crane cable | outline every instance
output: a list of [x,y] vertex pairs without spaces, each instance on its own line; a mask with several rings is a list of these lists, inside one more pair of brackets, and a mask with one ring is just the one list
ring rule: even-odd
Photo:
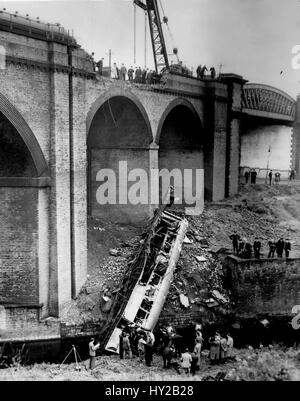
[[145,10],[145,18],[144,35],[144,63],[146,69],[147,66],[147,18],[148,14]]
[[137,7],[135,3],[133,3],[134,9],[134,65],[136,65],[136,7]]
[[[168,23],[168,19],[165,14],[164,8],[163,7],[162,2],[163,1],[159,0],[159,3],[162,11],[163,17],[163,21],[166,25],[168,29],[169,35],[171,39],[173,48],[174,49],[172,50],[177,49],[177,47],[175,43],[174,37]],[[178,62],[179,62],[179,59],[177,53],[174,53],[176,57]]]
[[110,99],[108,99],[108,104],[110,113],[116,129],[118,128],[117,123],[115,119],[115,116],[114,116],[110,102]]

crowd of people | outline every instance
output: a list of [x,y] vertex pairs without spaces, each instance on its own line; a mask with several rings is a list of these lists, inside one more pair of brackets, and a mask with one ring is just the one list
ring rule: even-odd
[[[140,363],[145,363],[146,366],[151,367],[153,362],[153,355],[155,351],[160,354],[162,358],[162,369],[173,369],[179,374],[184,373],[188,375],[194,375],[200,370],[201,364],[201,355],[203,347],[202,325],[196,325],[193,341],[194,345],[190,348],[179,346],[178,339],[182,339],[182,336],[178,335],[171,325],[158,330],[157,339],[155,339],[154,333],[135,326],[128,326],[123,329],[119,337],[119,353],[120,359],[126,359],[139,358]],[[228,360],[234,358],[233,343],[233,339],[230,334],[222,336],[217,332],[206,340],[209,350],[209,360],[211,364],[224,363]],[[91,370],[95,368],[95,358],[96,352],[100,345],[95,343],[93,337],[89,344],[90,366]]]
[[[258,173],[257,173],[256,169],[249,169],[245,171],[244,176],[245,180],[245,184],[249,184],[249,180],[251,184],[256,184],[257,177]],[[269,185],[278,184],[281,182],[281,174],[279,171],[273,172],[273,170],[271,170],[267,173],[268,181]],[[291,169],[293,170],[289,171],[288,177],[289,181],[294,181],[296,176],[295,170]]]
[[275,184],[279,184],[281,179],[281,174],[280,172],[276,172],[275,175],[271,169],[270,172],[268,174],[269,185]]
[[[128,80],[128,81],[143,84],[152,84],[158,82],[161,78],[161,74],[157,74],[156,71],[152,70],[148,68],[134,67],[127,68],[123,63],[120,68],[117,63],[113,63],[113,65],[111,68],[111,78],[125,81]],[[210,67],[210,75],[206,75],[207,67],[199,65],[196,70],[197,78],[199,79],[203,79],[208,76],[212,79],[216,79],[216,71],[214,67]],[[186,73],[186,75],[192,75],[192,72],[188,73],[180,63],[178,66],[172,65],[171,64],[170,69],[176,72],[180,71],[179,67],[181,66],[182,71]],[[101,62],[96,63],[97,71],[102,76],[103,62],[99,63]]]
[[[241,237],[236,231],[228,237],[232,240],[233,252],[234,255],[244,259],[250,259],[254,256],[255,259],[260,259],[261,255],[262,243],[257,237],[253,243],[253,244],[246,239]],[[268,245],[269,249],[268,258],[275,258],[275,251],[278,258],[282,258],[285,251],[285,257],[289,258],[290,253],[291,249],[291,243],[288,238],[284,241],[283,237],[278,240],[274,240],[268,241]]]
[[[148,68],[134,67],[127,68],[124,63],[119,66],[114,62],[110,69],[110,77],[113,79],[125,81],[133,82],[141,84],[153,84],[159,81],[161,77],[159,73],[158,75],[155,71]],[[102,58],[96,63],[93,58],[93,53],[91,59],[94,66],[94,71],[98,73],[99,75],[103,75],[104,62],[104,58]]]
[[251,170],[246,170],[244,175],[245,179],[245,184],[248,184],[250,178],[250,183],[252,184],[256,184],[257,174],[256,170],[254,169],[249,169]]
[[161,336],[159,345],[159,349],[162,356],[163,362],[163,369],[169,369],[174,368],[180,375],[182,371],[189,375],[191,372],[194,376],[200,369],[201,358],[201,354],[203,343],[203,339],[201,329],[201,327],[196,328],[194,339],[194,344],[191,350],[189,348],[185,348],[181,353],[178,346],[176,346],[176,339],[179,337],[171,326],[161,329]]
[[[156,83],[160,81],[162,75],[156,73],[156,71],[150,69],[145,67],[145,68],[131,66],[130,68],[127,68],[123,62],[119,67],[115,61],[110,69],[110,78],[115,79],[143,84],[152,84]],[[210,74],[205,74],[208,72],[208,68],[205,66],[199,65],[196,70],[196,77],[199,79],[206,79],[204,78],[216,79],[216,69],[212,66],[209,70]],[[87,58],[93,63],[94,69],[99,75],[103,75],[104,63],[104,58],[101,58],[97,63],[94,59],[94,53],[90,54],[92,55],[87,54]],[[169,68],[172,71],[181,73],[185,75],[189,75],[193,76],[193,71],[184,66],[181,61],[177,64],[171,64]]]
[[159,81],[159,75],[155,71],[148,68],[144,68],[138,67],[134,68],[133,66],[127,69],[123,63],[119,68],[115,62],[111,69],[111,78],[124,81],[134,82],[140,84],[147,84],[151,85]]
[[291,244],[289,240],[287,239],[286,238],[285,242],[283,238],[280,238],[280,240],[276,241],[275,240],[271,241],[268,242],[269,247],[269,251],[268,258],[274,258],[275,256],[275,251],[276,253],[278,258],[282,258],[283,256],[283,252],[285,252],[285,257],[288,258],[289,258],[290,253],[291,249]]
[[[204,79],[206,77],[206,73],[208,70],[208,68],[204,65],[205,66],[199,65],[196,70],[197,78],[200,79]],[[212,79],[216,79],[216,72],[215,67],[211,67],[210,70],[210,75],[207,75]]]
[[234,358],[234,353],[233,346],[234,344],[232,336],[229,333],[222,335],[217,331],[214,335],[209,338],[210,350],[210,359],[212,364],[223,363]]

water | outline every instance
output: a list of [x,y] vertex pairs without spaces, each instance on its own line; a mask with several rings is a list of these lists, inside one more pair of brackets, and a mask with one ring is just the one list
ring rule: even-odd
[[[41,341],[27,342],[25,346],[27,353],[27,360],[26,364],[30,365],[36,363],[49,363],[58,364],[62,363],[70,351],[69,357],[65,361],[65,363],[75,363],[75,355],[72,346],[75,345],[78,354],[81,360],[85,360],[88,359],[88,344],[90,341],[90,337],[81,337],[83,338],[78,338],[58,340]],[[11,346],[14,349],[20,349],[24,343],[12,343]],[[10,346],[6,343],[7,352]]]

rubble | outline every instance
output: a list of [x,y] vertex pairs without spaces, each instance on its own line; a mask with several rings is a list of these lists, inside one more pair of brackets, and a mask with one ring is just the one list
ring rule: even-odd
[[94,285],[94,286],[85,287],[85,291],[87,295],[91,294],[100,293],[101,289],[102,291],[102,286],[98,285]]
[[217,300],[220,303],[227,304],[229,303],[229,299],[223,295],[218,291],[217,290],[213,290],[212,293],[213,298]]
[[[241,190],[241,195],[227,200],[223,202],[214,203],[207,205],[201,216],[192,216],[188,218],[191,228],[192,235],[196,242],[202,238],[206,240],[211,250],[217,252],[222,248],[232,250],[231,242],[228,236],[235,230],[239,232],[241,236],[253,241],[256,236],[262,241],[265,253],[267,253],[267,243],[269,239],[273,237],[278,238],[291,234],[292,240],[295,236],[295,229],[299,234],[300,230],[300,224],[299,201],[300,199],[299,188],[294,188],[281,186],[275,187],[271,187],[263,185],[254,187],[247,187]],[[300,247],[299,241],[297,240],[293,249]],[[265,210],[263,214],[258,209],[258,205]]]
[[220,305],[215,299],[211,298],[210,298],[205,301],[205,302],[207,306],[207,307],[212,308]]
[[121,252],[119,250],[115,249],[110,249],[109,254],[112,256],[117,257],[121,255]]
[[265,327],[267,327],[269,325],[269,321],[266,319],[264,319],[259,322]]
[[[262,251],[266,252],[266,245],[269,238],[289,235],[289,228],[281,226],[281,222],[287,220],[294,223],[289,225],[300,232],[299,222],[300,218],[299,208],[300,192],[298,188],[257,186],[243,189],[241,195],[217,204],[213,203],[207,204],[202,216],[186,216],[189,223],[186,243],[184,244],[175,274],[173,284],[170,289],[164,308],[164,313],[174,315],[181,312],[183,307],[180,302],[179,294],[183,294],[189,298],[189,311],[202,314],[203,309],[211,313],[221,313],[223,307],[230,308],[230,304],[223,304],[221,300],[213,296],[213,291],[217,291],[227,299],[229,295],[224,288],[223,279],[222,256],[231,253],[232,245],[229,236],[235,230],[252,241],[257,235],[264,245]],[[64,314],[63,320],[79,322],[93,318],[106,319],[99,306],[105,288],[109,286],[112,292],[119,288],[126,270],[128,259],[137,245],[141,242],[141,230],[128,226],[119,226],[110,222],[90,218],[88,223],[89,231],[89,277],[85,288]],[[89,312],[84,309],[85,302],[81,300],[88,297],[97,305]],[[293,256],[300,249],[297,234],[290,232],[294,242],[292,252]],[[253,203],[264,202],[265,214],[258,213],[253,207]],[[211,298],[218,302],[218,306],[209,307],[205,302]],[[111,256],[109,250],[118,250],[118,256]],[[184,216],[184,212],[179,211],[179,215]]]
[[195,258],[197,261],[201,263],[202,262],[207,262],[207,259],[203,256],[197,256],[199,255],[195,256]]
[[186,308],[190,308],[188,307],[190,306],[188,297],[183,294],[179,294],[181,295],[179,296],[181,305]]
[[226,372],[223,372],[222,371],[218,372],[215,376],[207,375],[209,376],[205,376],[200,380],[203,381],[227,381],[229,380],[225,380],[226,374]]

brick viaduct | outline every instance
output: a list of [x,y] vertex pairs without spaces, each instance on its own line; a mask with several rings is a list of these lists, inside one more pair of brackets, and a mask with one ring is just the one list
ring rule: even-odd
[[[133,223],[139,223],[151,213],[153,206],[99,206],[95,200],[97,170],[104,168],[116,168],[120,160],[128,161],[128,169],[143,168],[148,171],[152,168],[197,168],[205,171],[200,199],[218,200],[238,192],[240,140],[240,125],[242,113],[242,89],[245,82],[242,77],[234,74],[224,74],[221,81],[195,79],[170,73],[163,83],[151,86],[130,84],[97,76],[85,51],[78,46],[71,46],[51,40],[41,40],[14,32],[0,31],[0,47],[5,49],[5,68],[0,70],[0,184],[0,220],[1,228],[0,269],[0,331],[22,317],[24,324],[49,316],[59,316],[61,307],[77,295],[86,279],[87,265],[87,214],[108,218],[116,218]],[[1,320],[5,313],[5,325]]]

